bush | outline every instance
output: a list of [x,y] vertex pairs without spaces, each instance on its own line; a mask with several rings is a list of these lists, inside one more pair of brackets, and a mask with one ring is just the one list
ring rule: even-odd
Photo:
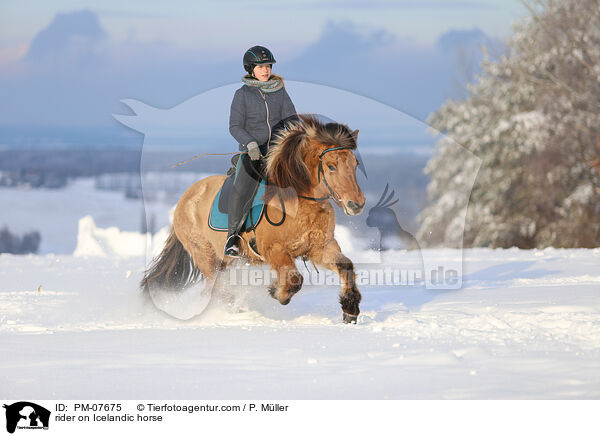
[[37,253],[41,239],[40,233],[37,231],[27,233],[21,237],[12,234],[6,226],[0,230],[0,253],[20,254]]

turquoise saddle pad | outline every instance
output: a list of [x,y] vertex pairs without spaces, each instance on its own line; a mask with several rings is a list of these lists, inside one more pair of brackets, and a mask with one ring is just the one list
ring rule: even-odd
[[[251,230],[257,226],[261,219],[264,211],[264,197],[266,186],[265,181],[262,180],[253,199],[253,202],[244,225],[244,229],[247,231]],[[219,190],[213,201],[208,219],[210,228],[217,231],[228,231],[228,214],[219,207],[220,198],[226,181]],[[226,201],[220,203],[226,204]]]

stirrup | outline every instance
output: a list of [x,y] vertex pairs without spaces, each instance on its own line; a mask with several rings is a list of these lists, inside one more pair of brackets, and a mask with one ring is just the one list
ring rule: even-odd
[[233,241],[230,246],[230,241],[231,239],[236,237],[240,239],[243,244],[243,239],[240,235],[236,234],[231,234],[227,239],[225,245],[224,251],[224,255],[227,256],[235,258],[241,258],[242,254],[240,252],[240,248]]

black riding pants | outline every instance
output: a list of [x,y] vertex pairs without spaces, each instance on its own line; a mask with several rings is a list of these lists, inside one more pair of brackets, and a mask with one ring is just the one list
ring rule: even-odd
[[240,232],[249,212],[253,197],[261,181],[264,167],[264,162],[262,158],[254,161],[245,153],[242,153],[237,163],[233,187],[229,198],[228,231],[229,235]]

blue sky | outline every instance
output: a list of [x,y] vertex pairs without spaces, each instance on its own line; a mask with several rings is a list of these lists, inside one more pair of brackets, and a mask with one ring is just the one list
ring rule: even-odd
[[[0,107],[0,125],[73,126],[115,126],[111,114],[124,109],[119,99],[135,98],[157,107],[171,107],[210,89],[238,82],[242,74],[241,57],[248,47],[259,44],[272,48],[278,62],[274,71],[291,80],[330,86],[374,99],[423,120],[445,100],[460,95],[461,67],[456,61],[455,50],[474,52],[482,43],[502,41],[509,35],[511,22],[527,14],[518,0],[458,1],[297,1],[277,2],[262,0],[251,2],[219,0],[198,2],[179,0],[164,2],[134,0],[126,2],[115,1],[39,0],[23,1],[3,0],[0,6],[0,98],[9,103]],[[477,55],[472,54],[472,62],[479,61]]]

